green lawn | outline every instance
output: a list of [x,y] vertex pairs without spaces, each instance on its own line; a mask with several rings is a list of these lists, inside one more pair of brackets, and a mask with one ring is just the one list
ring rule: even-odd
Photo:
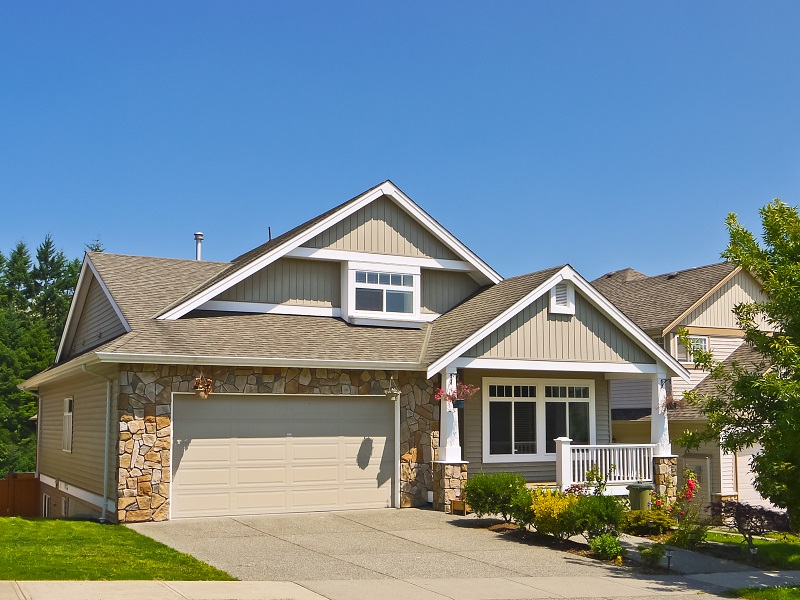
[[733,596],[750,600],[795,600],[800,599],[800,587],[784,587],[780,588],[756,589],[747,589],[737,590],[732,593]]
[[0,580],[234,580],[231,576],[188,555],[183,554],[123,526],[107,525],[84,521],[13,518],[0,518]]
[[[728,558],[757,565],[764,568],[785,569],[800,569],[800,536],[796,535],[783,536],[782,534],[773,535],[768,539],[755,539],[754,543],[758,549],[757,556],[751,557],[748,548],[741,535],[733,535],[711,531],[708,535],[708,541],[725,543],[724,550]],[[716,554],[716,548],[709,548]]]

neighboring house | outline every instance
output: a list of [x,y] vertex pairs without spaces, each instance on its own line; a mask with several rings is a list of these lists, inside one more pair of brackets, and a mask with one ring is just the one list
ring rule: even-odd
[[[387,181],[227,263],[87,253],[55,365],[21,385],[39,394],[39,472],[45,510],[52,516],[86,513],[126,522],[186,517],[414,506],[426,504],[432,492],[435,508],[446,509],[469,472],[514,470],[535,482],[565,481],[563,474],[581,478],[579,456],[610,457],[609,383],[620,377],[639,377],[649,384],[651,401],[658,407],[661,379],[689,376],[687,370],[567,264],[505,280],[397,188]],[[641,464],[617,475],[616,483],[652,477],[652,463],[671,453],[662,416],[657,411],[655,444],[615,450],[617,457],[636,452]],[[457,378],[481,387],[480,395],[461,410],[433,398],[438,386],[453,391]],[[210,397],[193,389],[206,378],[213,380]],[[565,435],[584,448],[570,449]]]
[[[717,385],[703,371],[694,369],[690,354],[678,338],[678,330],[686,327],[693,344],[711,351],[716,359],[728,364],[735,362],[748,367],[760,364],[759,355],[743,343],[743,332],[739,329],[733,310],[736,304],[765,301],[765,296],[760,283],[748,273],[728,262],[724,262],[651,277],[630,269],[612,272],[597,279],[591,283],[657,342],[687,368],[691,376],[688,382],[675,378],[671,379],[671,394],[677,406],[668,410],[670,438],[674,439],[687,430],[696,431],[704,428],[705,418],[697,407],[680,402],[685,391],[695,389],[703,393],[714,393]],[[698,473],[706,501],[723,497],[735,497],[751,503],[767,504],[754,489],[749,461],[755,449],[750,449],[734,454],[725,453],[715,444],[708,443],[697,450],[688,451],[673,445],[679,456],[679,475],[688,466]],[[611,381],[611,406],[613,439],[619,443],[638,443],[650,439],[651,422],[648,389],[640,381]],[[762,328],[769,329],[765,321]]]

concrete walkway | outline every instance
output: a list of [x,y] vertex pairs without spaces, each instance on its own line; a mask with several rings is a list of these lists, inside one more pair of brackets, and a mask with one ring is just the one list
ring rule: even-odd
[[137,598],[152,600],[371,600],[506,600],[556,598],[617,598],[631,600],[669,597],[673,600],[696,598],[698,593],[704,593],[704,598],[726,598],[723,594],[726,589],[782,585],[800,585],[800,571],[773,573],[742,571],[737,573],[716,573],[691,576],[682,575],[638,576],[623,573],[601,577],[531,577],[501,578],[338,580],[293,582],[258,581],[208,582],[113,581],[109,582],[57,581],[0,581],[0,600],[103,600]]

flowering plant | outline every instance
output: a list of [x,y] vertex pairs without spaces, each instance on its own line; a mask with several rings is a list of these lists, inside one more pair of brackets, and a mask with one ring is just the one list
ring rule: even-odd
[[451,402],[457,400],[473,400],[480,390],[479,387],[459,382],[457,384],[455,393],[451,394],[447,394],[442,388],[438,388],[433,397],[438,401],[449,401]]

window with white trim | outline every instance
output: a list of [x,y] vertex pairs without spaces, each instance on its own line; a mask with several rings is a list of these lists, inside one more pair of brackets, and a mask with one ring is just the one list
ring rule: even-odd
[[558,380],[503,378],[483,378],[484,462],[518,462],[544,460],[554,460],[555,438],[569,436],[575,444],[595,443],[594,380]]
[[51,499],[48,494],[43,494],[42,503],[42,517],[46,518],[50,517],[50,511]]
[[421,321],[420,296],[420,268],[414,266],[351,262],[346,264],[343,292],[343,316],[350,322],[355,324],[378,325],[414,326]]
[[370,311],[384,313],[401,313],[410,314],[414,312],[414,275],[397,273],[369,271],[355,271],[355,310],[360,311]]
[[62,442],[62,450],[66,452],[72,452],[73,424],[74,398],[65,398],[63,402]]
[[[709,338],[705,336],[690,335],[689,339],[692,350],[697,349],[708,351],[709,347]],[[680,362],[687,363],[693,363],[694,361],[691,353],[683,343],[677,337],[677,357]]]
[[564,314],[575,315],[575,295],[574,286],[571,281],[561,281],[555,285],[550,289],[549,312],[555,314]]

